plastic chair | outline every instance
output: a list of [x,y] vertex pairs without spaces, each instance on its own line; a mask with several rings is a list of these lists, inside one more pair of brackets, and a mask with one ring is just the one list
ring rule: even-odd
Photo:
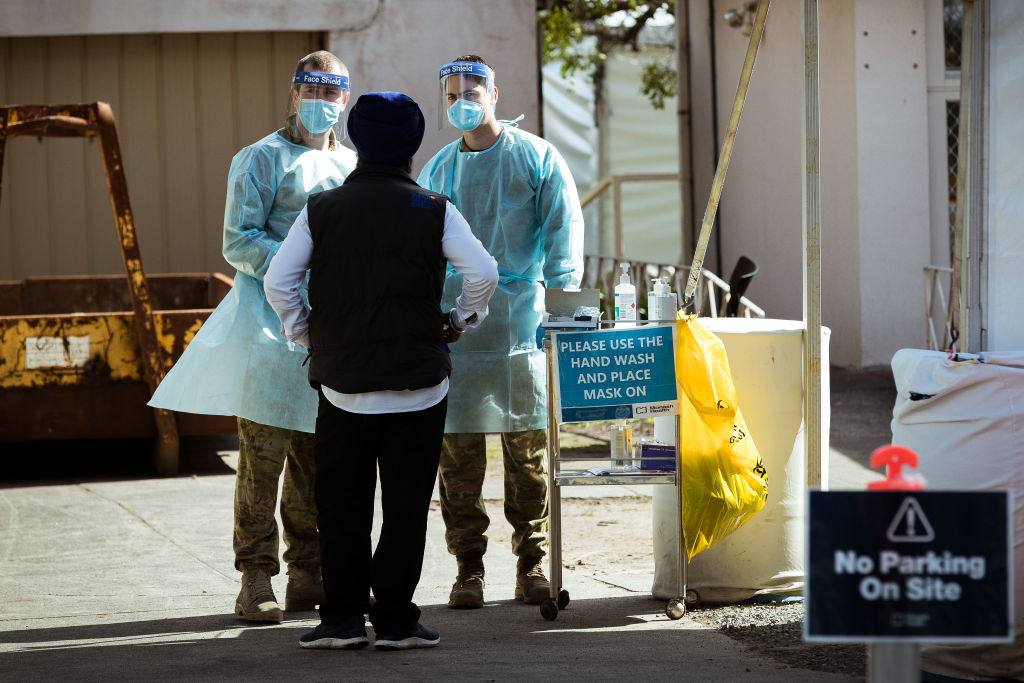
[[740,256],[728,280],[730,294],[727,300],[723,302],[722,309],[719,314],[724,317],[737,317],[740,301],[748,287],[753,277],[758,271],[758,266],[753,260],[745,256]]

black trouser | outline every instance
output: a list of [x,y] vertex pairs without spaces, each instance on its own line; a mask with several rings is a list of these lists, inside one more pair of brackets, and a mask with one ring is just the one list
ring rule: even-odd
[[[325,602],[319,609],[322,623],[333,625],[368,612],[376,634],[401,634],[417,623],[421,610],[411,601],[421,573],[425,543],[428,510],[438,466],[447,407],[447,398],[427,409],[414,412],[378,414],[349,413],[334,406],[321,393],[315,435],[316,481],[315,485]],[[383,523],[375,552],[370,545],[377,470],[381,479]],[[368,607],[371,587],[376,601],[372,608]]]

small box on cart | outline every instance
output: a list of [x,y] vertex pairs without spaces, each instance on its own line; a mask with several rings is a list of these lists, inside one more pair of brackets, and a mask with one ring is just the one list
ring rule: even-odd
[[676,456],[675,445],[653,442],[640,442],[640,470],[645,471],[675,472],[676,466]]

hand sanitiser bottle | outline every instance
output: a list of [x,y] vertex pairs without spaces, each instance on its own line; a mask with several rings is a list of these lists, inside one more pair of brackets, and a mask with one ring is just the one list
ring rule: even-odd
[[676,314],[676,299],[664,277],[658,277],[653,282],[653,287],[648,296],[648,301],[647,316],[648,320],[653,320],[670,321],[674,319]]
[[635,321],[637,319],[636,300],[636,289],[634,285],[630,283],[628,271],[628,263],[620,263],[619,266],[622,272],[619,278],[619,284],[614,288],[615,306],[615,320]]

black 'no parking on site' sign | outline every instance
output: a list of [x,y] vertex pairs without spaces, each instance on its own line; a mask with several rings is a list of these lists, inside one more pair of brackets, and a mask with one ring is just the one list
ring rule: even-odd
[[1012,583],[1010,501],[1008,492],[908,491],[812,491],[808,493],[806,613],[804,627],[806,640],[832,641],[1007,642],[1013,640],[1011,587]]

